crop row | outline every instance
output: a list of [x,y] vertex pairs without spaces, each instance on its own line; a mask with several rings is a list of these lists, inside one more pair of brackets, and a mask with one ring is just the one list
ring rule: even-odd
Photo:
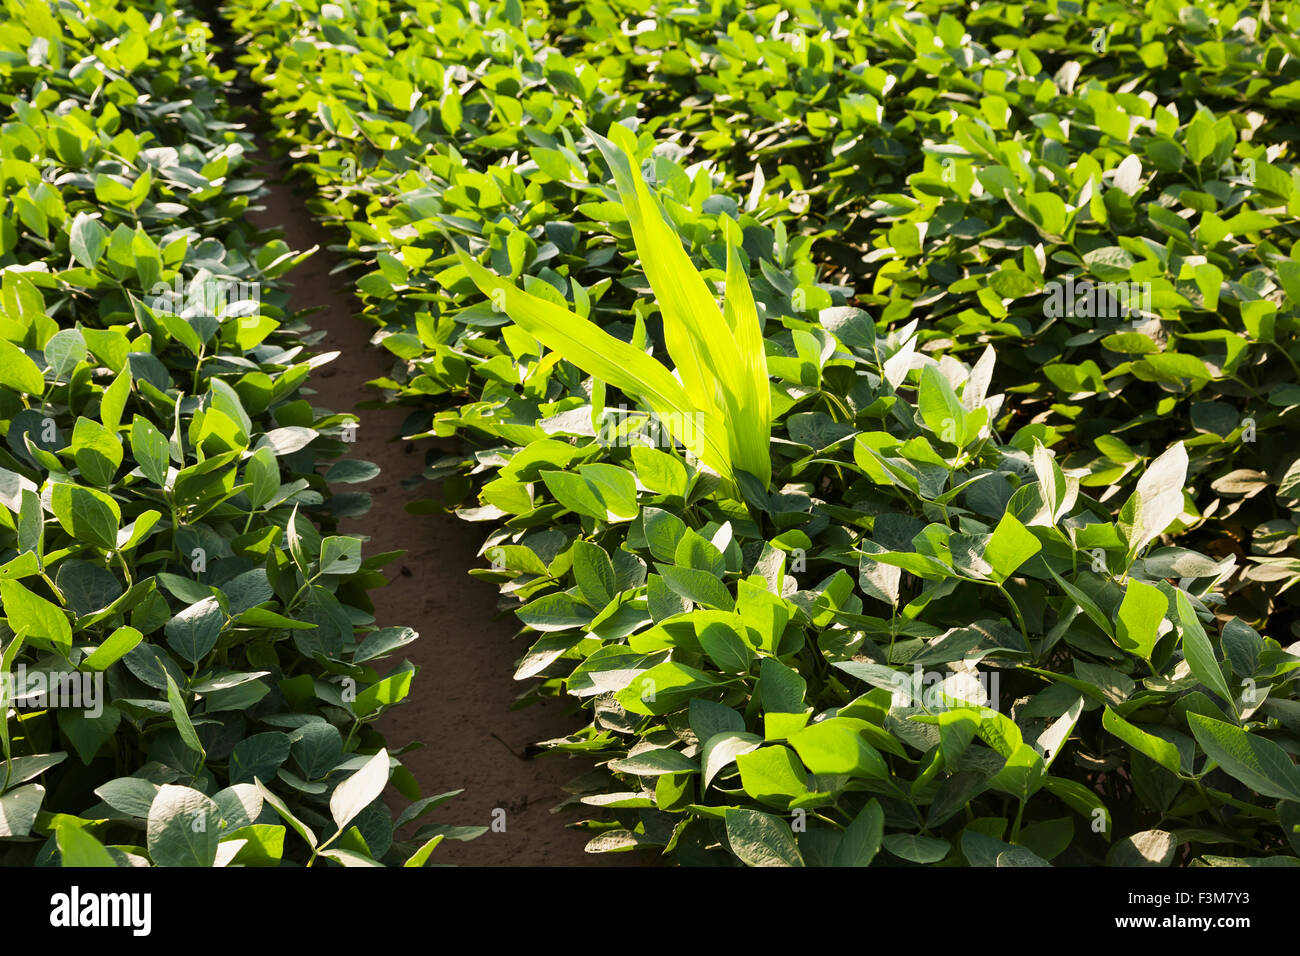
[[[1296,482],[1285,440],[1296,428],[1295,314],[1300,276],[1292,251],[1300,196],[1290,152],[1298,78],[1292,7],[1261,21],[1224,8],[1153,6],[1143,23],[1057,17],[1045,6],[986,5],[961,24],[950,12],[909,19],[888,3],[861,18],[854,9],[774,7],[769,12],[654,16],[655,9],[596,3],[525,22],[521,10],[477,25],[457,6],[350,7],[315,31],[302,12],[257,9],[264,40],[251,58],[276,65],[266,76],[305,168],[318,174],[325,217],[346,222],[369,273],[361,285],[391,351],[412,364],[385,383],[410,396],[481,391],[473,370],[505,361],[490,317],[471,310],[458,324],[423,306],[436,272],[410,260],[409,229],[438,247],[426,224],[430,211],[489,243],[497,271],[583,285],[593,319],[617,323],[632,303],[618,285],[629,248],[609,259],[608,239],[584,234],[612,214],[597,189],[600,165],[570,115],[599,129],[628,117],[658,143],[656,176],[687,239],[718,265],[716,215],[731,208],[743,216],[747,252],[771,260],[782,281],[763,273],[757,294],[774,308],[806,316],[849,299],[894,324],[925,310],[917,347],[973,359],[989,343],[1003,352],[999,381],[1012,397],[998,425],[1043,424],[1043,438],[1101,499],[1115,501],[1173,438],[1186,441],[1196,488],[1178,530],[1198,529],[1190,540],[1251,562],[1232,585],[1240,613],[1289,634],[1294,607],[1278,598],[1298,577]],[[716,176],[707,190],[682,174],[685,156],[701,159]],[[435,419],[434,433],[467,426],[454,412]]]
[[[251,137],[231,120],[207,27],[185,10],[147,2],[9,3],[0,30],[0,153],[4,182],[0,221],[0,422],[6,441],[0,452],[0,743],[0,859],[11,865],[261,865],[328,860],[346,865],[421,864],[444,835],[471,836],[472,831],[427,827],[412,844],[394,842],[394,831],[453,795],[427,798],[370,724],[408,694],[415,667],[390,659],[417,637],[409,627],[376,628],[368,590],[385,582],[379,570],[394,554],[363,555],[359,537],[331,533],[339,517],[365,514],[371,499],[358,486],[378,471],[373,464],[346,456],[355,420],[312,406],[309,376],[334,356],[310,351],[311,330],[291,313],[279,278],[305,255],[249,225],[244,215],[265,189],[250,169]],[[390,779],[414,803],[396,821],[380,795]]]
[[[671,13],[654,5],[504,6],[378,2],[297,6],[236,2],[229,8],[254,80],[265,85],[277,135],[318,188],[316,213],[346,232],[359,295],[396,367],[382,384],[413,409],[407,434],[463,437],[467,455],[432,459],[428,470],[462,518],[490,523],[485,570],[535,640],[516,674],[583,701],[591,723],[552,747],[599,758],[580,799],[614,818],[590,821],[592,851],[654,847],[684,863],[1242,863],[1294,864],[1300,793],[1294,673],[1300,657],[1246,622],[1291,635],[1269,574],[1238,575],[1244,545],[1205,555],[1195,547],[1257,520],[1255,557],[1286,555],[1291,481],[1278,437],[1292,429],[1295,177],[1288,159],[1288,83],[1258,83],[1260,72],[1289,68],[1291,7],[1257,21],[1222,8],[1150,6],[1146,23],[1046,5],[768,6],[761,12]],[[1109,315],[1118,288],[1136,287],[1137,315]]]

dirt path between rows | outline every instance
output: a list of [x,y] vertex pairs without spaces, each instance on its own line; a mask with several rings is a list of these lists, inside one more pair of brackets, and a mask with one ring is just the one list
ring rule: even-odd
[[509,710],[524,685],[513,680],[514,662],[524,648],[511,621],[497,618],[495,587],[469,577],[466,569],[484,564],[477,556],[485,531],[448,515],[412,516],[402,507],[410,498],[399,482],[421,470],[423,446],[396,440],[407,412],[401,409],[356,409],[357,403],[381,397],[367,382],[390,373],[392,355],[368,342],[373,327],[353,314],[356,304],[346,274],[329,275],[341,258],[327,249],[334,236],[314,220],[279,168],[263,158],[258,170],[271,192],[247,218],[260,228],[279,228],[294,250],[321,249],[287,276],[294,310],[315,310],[306,319],[326,335],[316,351],[340,351],[340,356],[311,377],[313,405],[360,416],[355,449],[348,456],[378,463],[382,473],[357,489],[371,493],[374,507],[363,518],[342,520],[340,531],[368,536],[365,555],[402,549],[407,553],[384,568],[390,584],[372,593],[379,626],[413,626],[421,638],[403,650],[420,669],[410,697],[377,724],[393,750],[414,739],[426,745],[401,757],[428,796],[464,787],[465,792],[432,814],[425,821],[490,826],[496,809],[505,809],[505,832],[491,832],[471,841],[443,841],[431,861],[467,865],[586,865],[631,862],[625,855],[585,854],[586,835],[565,825],[578,818],[571,809],[554,815],[549,810],[564,799],[563,785],[590,765],[555,753],[528,760],[515,755],[536,741],[566,735],[579,727],[579,717],[565,714],[560,702]]

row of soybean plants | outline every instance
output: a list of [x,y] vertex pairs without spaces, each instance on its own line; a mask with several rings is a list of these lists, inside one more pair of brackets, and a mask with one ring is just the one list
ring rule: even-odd
[[[1216,364],[1204,380],[1163,382],[1152,371],[1203,305],[1177,277],[1140,330],[1092,334],[1069,349],[1153,342],[1098,391],[1058,382],[1060,365],[1041,351],[1076,320],[1044,305],[1032,316],[1026,286],[1108,277],[1140,246],[1135,184],[1166,188],[1142,157],[1203,137],[1200,113],[1141,110],[1171,77],[1213,75],[1215,90],[1286,42],[1268,22],[1223,56],[1208,48],[1248,29],[1232,17],[1158,13],[1163,59],[1130,23],[1135,42],[1105,44],[1081,10],[1067,23],[1049,5],[802,7],[680,12],[656,5],[269,4],[236,2],[228,9],[285,150],[317,186],[316,213],[345,232],[358,294],[395,369],[379,383],[412,410],[407,435],[463,438],[466,454],[430,458],[427,477],[444,481],[444,507],[489,526],[484,574],[534,638],[517,674],[582,701],[591,722],[552,748],[595,755],[602,770],[582,780],[593,852],[655,847],[679,863],[964,865],[1293,863],[1300,802],[1294,674],[1300,657],[1225,610],[1240,556],[1200,554],[1169,535],[1203,525],[1197,495],[1211,442],[1190,427],[1158,447],[1157,432],[1102,483],[1071,415],[1090,427],[1111,390],[1168,392],[1174,403],[1146,410],[1175,425],[1210,381],[1225,389],[1233,371]],[[1222,213],[1285,235],[1289,214],[1273,202],[1289,167],[1275,148]],[[1126,135],[1089,127],[1078,97],[1127,103]],[[1272,294],[1278,331],[1294,307],[1267,283],[1224,279],[1224,302]],[[1251,374],[1276,375],[1286,345],[1233,332],[1252,353]],[[1172,235],[1156,263],[1179,270],[1201,264]],[[1260,112],[1254,130],[1281,130],[1283,111]],[[1152,223],[1170,203],[1161,192],[1139,210]],[[1208,155],[1205,167],[1182,170],[1213,196]],[[1240,449],[1245,430],[1226,430],[1213,442]],[[1264,255],[1282,282],[1289,270],[1271,247]],[[1044,409],[1042,386],[1067,393]],[[1238,342],[1212,333],[1189,342]]]
[[[973,357],[989,343],[999,346],[1006,361],[997,381],[1013,395],[1017,421],[1047,424],[1046,440],[1102,501],[1121,501],[1149,461],[1177,438],[1187,442],[1194,492],[1178,531],[1195,530],[1189,541],[1247,559],[1232,586],[1236,610],[1288,643],[1294,639],[1295,605],[1281,596],[1300,578],[1297,538],[1300,468],[1288,437],[1296,432],[1300,367],[1293,339],[1300,296],[1300,267],[1294,249],[1300,190],[1293,143],[1300,95],[1300,6],[1289,4],[1260,13],[1240,4],[1149,3],[1143,10],[1105,17],[1055,5],[984,5],[959,17],[955,8],[903,27],[897,6],[883,3],[860,25],[791,7],[770,24],[676,16],[647,21],[672,36],[624,59],[637,89],[691,102],[673,128],[688,131],[709,154],[806,156],[812,139],[814,169],[793,158],[778,180],[809,189],[809,227],[838,237],[815,257],[885,323],[925,310],[917,347]],[[585,5],[564,24],[587,42],[601,34],[632,54],[645,25],[628,30]],[[818,53],[834,79],[796,69],[771,76],[773,40]],[[774,121],[756,132],[736,115],[748,113]],[[782,101],[798,106],[780,117]]]
[[[368,591],[385,580],[378,569],[394,555],[363,556],[359,538],[329,533],[340,516],[364,514],[370,497],[348,487],[374,475],[374,465],[345,457],[351,419],[312,406],[309,376],[332,356],[309,351],[310,329],[291,315],[279,277],[302,257],[242,218],[264,189],[250,173],[251,138],[229,119],[223,75],[211,61],[208,29],[187,12],[154,2],[10,3],[0,27],[0,163],[4,199],[0,209],[0,504],[0,861],[13,865],[133,866],[423,863],[448,830],[418,833],[415,843],[395,843],[393,831],[446,798],[420,799],[417,784],[369,725],[408,693],[414,667],[392,656],[417,636],[410,628],[376,628]],[[414,803],[396,821],[380,795],[390,780]]]

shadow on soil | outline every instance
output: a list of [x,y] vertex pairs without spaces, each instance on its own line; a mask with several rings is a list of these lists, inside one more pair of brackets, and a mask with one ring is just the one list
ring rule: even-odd
[[365,383],[390,373],[392,355],[369,343],[371,326],[354,315],[355,302],[347,275],[330,273],[341,259],[327,249],[333,235],[313,218],[279,166],[262,155],[256,171],[270,190],[248,217],[257,228],[282,230],[291,248],[300,251],[319,245],[318,251],[287,275],[292,308],[309,311],[308,322],[326,334],[316,351],[338,351],[340,356],[312,376],[313,405],[359,416],[355,448],[348,456],[377,463],[382,473],[358,489],[371,493],[374,507],[362,518],[342,520],[339,530],[368,536],[365,554],[404,549],[406,553],[383,568],[390,584],[372,593],[379,626],[411,626],[421,638],[404,650],[419,669],[411,696],[376,725],[395,749],[414,739],[426,745],[401,757],[427,796],[463,787],[466,791],[424,821],[491,826],[495,809],[505,809],[505,829],[466,842],[444,841],[434,853],[433,862],[472,865],[585,865],[632,862],[626,855],[585,854],[586,835],[565,826],[577,817],[572,811],[550,812],[566,795],[562,786],[590,765],[554,754],[528,759],[520,756],[534,741],[566,735],[579,725],[556,701],[512,711],[510,706],[525,686],[513,680],[514,663],[523,648],[512,639],[516,629],[509,620],[497,619],[495,587],[469,577],[467,569],[484,563],[476,556],[485,532],[448,515],[411,516],[400,481],[421,471],[423,449],[398,439],[406,410],[355,407],[381,395]]

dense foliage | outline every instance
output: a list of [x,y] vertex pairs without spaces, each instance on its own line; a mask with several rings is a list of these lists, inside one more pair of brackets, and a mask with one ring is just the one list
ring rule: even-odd
[[[187,12],[152,3],[26,4],[10,0],[0,29],[0,151],[4,201],[0,225],[0,424],[6,443],[0,450],[0,697],[0,859],[7,863],[83,865],[271,865],[328,859],[346,865],[422,864],[442,836],[474,833],[435,827],[410,845],[394,842],[394,830],[452,795],[419,800],[419,787],[369,725],[408,693],[415,668],[390,659],[417,636],[407,627],[376,628],[368,592],[393,554],[363,556],[360,538],[330,533],[338,517],[365,513],[370,496],[347,488],[374,476],[375,465],[345,457],[353,419],[313,407],[307,382],[331,354],[312,354],[310,329],[290,314],[277,279],[302,257],[280,239],[257,233],[242,217],[263,188],[249,173],[250,136],[229,120],[222,74],[211,61],[209,30]],[[380,795],[390,779],[414,804],[396,821]]]
[[[411,511],[449,510],[484,527],[483,569],[530,640],[515,676],[580,706],[587,725],[547,747],[597,759],[574,785],[593,853],[651,848],[673,863],[721,865],[1297,865],[1300,861],[1300,652],[1292,584],[1300,578],[1300,464],[1293,446],[1300,392],[1297,128],[1300,5],[1001,3],[710,3],[228,0],[235,60],[259,94],[265,131],[314,187],[313,212],[336,229],[357,299],[394,367],[377,385],[409,410],[406,438],[458,438],[462,453],[429,450],[424,475],[440,490]],[[367,724],[408,693],[413,667],[375,665],[415,638],[410,628],[376,629],[367,592],[385,558],[330,530],[367,499],[330,486],[366,480],[375,467],[345,458],[347,420],[308,403],[312,337],[274,281],[299,255],[241,220],[259,189],[206,48],[210,34],[187,14],[137,1],[124,10],[45,5],[0,27],[5,191],[0,419],[5,420],[1,670],[103,672],[111,700],[95,719],[69,710],[3,713],[2,847],[14,861],[423,863],[438,840],[475,831],[429,824],[406,846],[392,832],[450,796],[420,799],[395,822],[378,795],[387,781],[420,795]],[[174,301],[212,284],[243,290],[213,313]]]
[[[1258,16],[1232,5],[1150,3],[1132,11],[1063,3],[714,6],[366,3],[298,6],[232,3],[253,77],[270,92],[276,131],[318,188],[318,214],[347,230],[358,292],[396,364],[383,386],[414,409],[408,433],[463,437],[465,458],[429,456],[449,508],[494,527],[484,549],[507,606],[536,637],[517,674],[584,701],[591,724],[553,747],[598,755],[603,769],[581,781],[583,803],[612,812],[589,848],[658,847],[682,862],[845,863],[912,863],[1294,864],[1300,782],[1290,607],[1281,596],[1295,569],[1292,452],[1280,438],[1294,430],[1297,177],[1290,146],[1297,86],[1294,3]],[[689,390],[671,251],[643,238],[646,211],[596,132],[618,140],[653,183],[661,211],[708,279],[748,282],[763,326],[771,392],[771,476],[702,467],[680,426],[665,444],[655,392],[592,325],[675,366]]]

